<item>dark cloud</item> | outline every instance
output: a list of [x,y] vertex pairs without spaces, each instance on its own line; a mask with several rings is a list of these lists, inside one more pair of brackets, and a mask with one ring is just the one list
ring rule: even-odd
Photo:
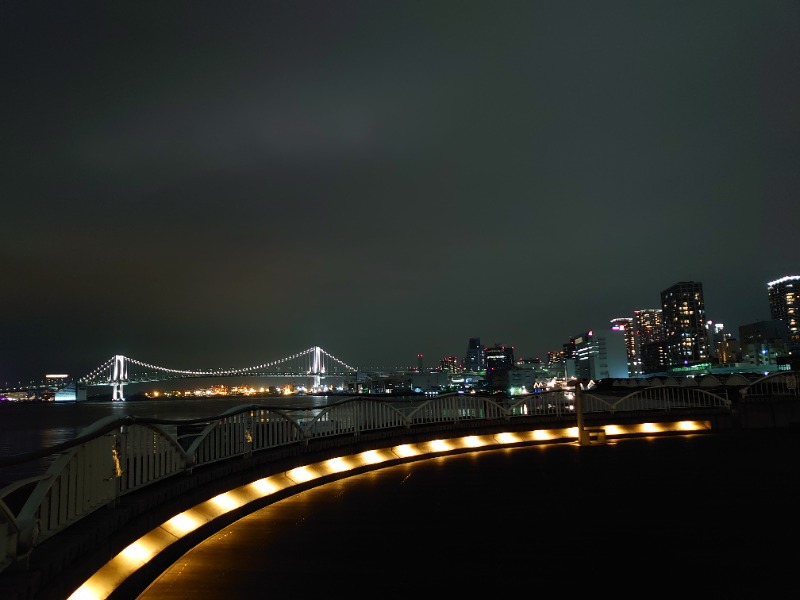
[[468,337],[512,345],[525,357],[557,350],[570,336],[659,303],[659,291],[682,279],[703,281],[708,317],[730,328],[769,317],[765,282],[798,271],[796,243],[800,107],[800,11],[796,2],[604,3],[577,1],[564,3],[248,2],[226,7],[216,3],[61,4],[45,7],[13,0],[0,6],[0,38],[4,55],[4,135],[0,150],[4,225],[0,253],[4,283],[0,381],[29,380],[54,369],[84,374],[117,352],[168,366],[243,366],[285,356],[317,343],[351,364],[414,364],[418,352],[431,359],[465,353]]

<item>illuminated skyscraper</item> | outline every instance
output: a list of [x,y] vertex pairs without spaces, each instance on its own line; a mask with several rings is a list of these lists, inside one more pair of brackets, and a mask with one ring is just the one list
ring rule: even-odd
[[447,356],[440,360],[440,370],[451,373],[462,373],[464,370],[461,360],[455,356]]
[[660,345],[664,338],[663,311],[659,308],[645,308],[634,311],[633,318],[634,343],[635,349],[631,376],[636,377],[646,373],[663,371],[662,349]]
[[612,332],[597,332],[590,330],[570,339],[574,348],[575,370],[577,378],[595,380],[613,378],[628,378],[627,355],[624,338]]
[[713,357],[718,357],[718,349],[721,344],[731,337],[730,334],[724,333],[724,324],[714,322],[710,320],[706,322],[706,332],[709,354]]
[[624,338],[626,350],[628,375],[634,377],[636,356],[635,337],[635,332],[633,326],[633,317],[619,317],[610,320],[611,331],[619,332]]
[[690,366],[708,362],[709,358],[702,282],[687,281],[677,283],[661,292],[664,329],[665,356],[668,367]]
[[467,352],[464,361],[465,370],[471,372],[480,372],[484,371],[486,367],[484,350],[480,338],[474,337],[469,339]]
[[800,353],[800,324],[798,320],[800,316],[800,308],[798,304],[798,292],[800,292],[800,276],[793,275],[780,278],[767,284],[770,309],[772,319],[785,322],[788,329],[790,354],[794,356]]
[[502,389],[508,387],[508,372],[514,368],[514,351],[513,347],[501,346],[495,343],[495,347],[485,348],[486,370],[486,380],[490,388]]

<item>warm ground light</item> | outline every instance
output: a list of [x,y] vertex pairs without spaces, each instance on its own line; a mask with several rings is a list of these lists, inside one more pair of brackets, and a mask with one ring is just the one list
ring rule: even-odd
[[[70,596],[68,600],[97,600],[109,597],[124,581],[179,539],[225,514],[289,488],[332,475],[346,477],[348,472],[366,467],[379,468],[383,463],[417,459],[450,452],[521,444],[544,443],[575,443],[579,438],[578,427],[510,432],[479,436],[470,436],[437,440],[415,444],[407,444],[342,456],[295,468],[285,472],[260,479],[228,491],[174,516],[128,546],[98,571]],[[664,433],[687,433],[695,431],[710,431],[712,425],[705,421],[681,421],[670,423],[649,423],[630,425],[606,425],[602,427],[602,436],[592,443],[600,443],[616,436],[635,435],[652,435]]]

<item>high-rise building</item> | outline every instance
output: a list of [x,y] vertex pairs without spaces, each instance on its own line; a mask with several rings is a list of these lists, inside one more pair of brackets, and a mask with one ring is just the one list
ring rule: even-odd
[[739,332],[742,360],[748,364],[763,365],[776,364],[783,357],[788,356],[788,328],[786,322],[779,320],[757,322],[740,326]]
[[507,388],[509,383],[508,376],[508,372],[514,368],[514,354],[513,347],[502,346],[495,343],[495,346],[484,350],[486,363],[486,380],[489,386],[498,389],[503,389]]
[[641,366],[643,375],[666,372],[668,362],[667,357],[667,351],[666,342],[661,340],[644,343],[641,347]]
[[[659,372],[664,369],[661,348],[656,346],[646,349],[647,344],[661,343],[664,338],[663,311],[659,308],[644,308],[633,311],[634,355],[631,376],[637,377],[645,373]],[[648,359],[644,360],[646,354]]]
[[730,364],[735,364],[741,361],[742,355],[742,351],[740,342],[730,334],[725,334],[724,338],[718,343],[716,359],[718,365],[724,367]]
[[706,333],[709,355],[712,357],[718,357],[719,351],[719,346],[732,336],[724,332],[724,324],[709,320],[706,324]]
[[474,337],[469,339],[467,352],[463,362],[465,370],[474,373],[485,371],[486,367],[484,348],[479,337]]
[[440,370],[454,374],[463,372],[464,368],[459,358],[455,356],[448,356],[440,359]]
[[623,338],[611,332],[606,333],[590,330],[570,339],[574,346],[575,370],[576,376],[583,379],[596,380],[611,378],[628,378],[626,345]]
[[709,358],[704,301],[702,283],[693,281],[685,281],[677,283],[661,292],[661,298],[664,328],[664,339],[667,367],[675,367],[690,366],[708,362]]
[[663,311],[659,308],[647,308],[634,311],[633,322],[634,329],[639,345],[656,341],[660,341],[664,339],[664,332]]
[[790,355],[795,356],[800,354],[800,306],[798,296],[800,292],[800,276],[794,275],[781,278],[767,283],[770,311],[772,320],[777,320],[785,322],[788,329]]
[[558,352],[548,351],[548,356],[545,368],[549,377],[554,377],[558,379],[567,380],[575,376],[575,360],[567,356],[566,349]]
[[636,357],[635,336],[633,325],[633,317],[619,317],[610,320],[611,331],[617,332],[622,335],[625,342],[627,361],[628,376],[633,376]]

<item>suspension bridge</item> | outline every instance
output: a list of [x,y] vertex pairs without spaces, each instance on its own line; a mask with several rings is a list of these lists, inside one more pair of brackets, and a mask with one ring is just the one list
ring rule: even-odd
[[112,400],[124,400],[123,387],[128,384],[144,383],[180,379],[230,377],[238,376],[259,377],[279,377],[294,378],[303,377],[311,379],[313,389],[319,389],[324,378],[353,376],[358,369],[350,365],[318,346],[314,346],[307,349],[283,358],[252,366],[233,368],[189,369],[178,369],[157,365],[122,355],[115,355],[83,377],[77,383],[87,386],[112,386]]

